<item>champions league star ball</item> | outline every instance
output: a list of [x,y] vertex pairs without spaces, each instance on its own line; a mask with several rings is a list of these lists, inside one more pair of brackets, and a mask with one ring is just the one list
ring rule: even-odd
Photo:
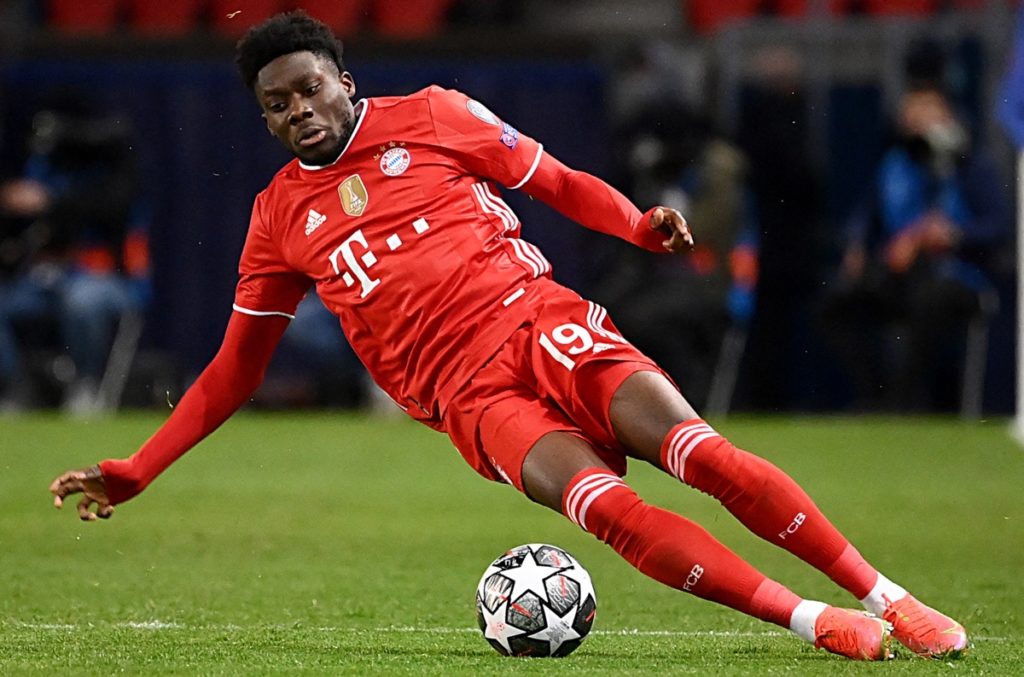
[[479,583],[476,594],[477,620],[485,638],[500,654],[525,657],[567,656],[578,647],[592,628],[596,611],[596,598],[589,573],[567,552],[555,546],[543,544],[528,544],[512,548],[488,566]]

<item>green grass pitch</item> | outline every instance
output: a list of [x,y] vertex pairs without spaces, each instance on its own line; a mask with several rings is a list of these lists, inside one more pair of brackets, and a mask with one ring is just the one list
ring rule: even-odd
[[[84,423],[53,417],[0,418],[0,674],[269,674],[556,674],[1023,674],[1024,452],[1011,441],[1005,420],[969,425],[942,419],[832,419],[732,418],[718,427],[736,443],[772,460],[790,472],[877,567],[928,602],[961,619],[974,637],[974,652],[953,665],[907,658],[884,664],[856,664],[815,650],[776,628],[658,585],[631,569],[610,550],[560,516],[526,501],[512,489],[477,478],[442,436],[413,423],[327,413],[292,415],[240,414],[178,463],[137,499],[121,507],[109,523],[80,524],[71,505],[55,512],[45,488],[58,472],[105,457],[127,455],[155,429],[161,417],[141,414]],[[507,548],[525,542],[552,542],[577,555],[592,573],[599,598],[595,631],[575,654],[565,659],[507,659],[494,652],[474,628],[473,591],[484,566]],[[853,602],[820,574],[748,534],[718,504],[637,463],[628,477],[645,499],[690,516],[767,573],[805,596],[848,605]]]

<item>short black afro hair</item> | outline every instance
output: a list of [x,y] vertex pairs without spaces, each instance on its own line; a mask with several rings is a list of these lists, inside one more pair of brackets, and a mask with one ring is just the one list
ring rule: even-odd
[[264,22],[251,28],[237,44],[235,61],[240,75],[247,88],[252,89],[260,70],[266,65],[278,57],[295,52],[308,51],[318,55],[335,64],[341,73],[345,70],[342,57],[344,45],[335,36],[329,27],[300,10],[276,15]]

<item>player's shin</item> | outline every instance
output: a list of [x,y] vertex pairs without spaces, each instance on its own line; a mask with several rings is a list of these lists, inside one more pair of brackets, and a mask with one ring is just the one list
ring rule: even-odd
[[768,461],[735,447],[702,420],[695,419],[680,424],[671,430],[662,444],[661,455],[662,467],[685,483],[716,498],[745,526],[760,537],[787,550],[824,573],[858,599],[865,599],[878,579],[878,573],[825,517],[806,493],[793,479]]
[[617,476],[603,469],[592,468],[576,474],[564,491],[562,505],[563,513],[578,525],[609,545],[632,565],[645,574],[669,586],[730,607],[765,621],[789,628],[794,610],[802,600],[783,586],[767,578],[715,539],[700,526],[676,514],[647,504]]

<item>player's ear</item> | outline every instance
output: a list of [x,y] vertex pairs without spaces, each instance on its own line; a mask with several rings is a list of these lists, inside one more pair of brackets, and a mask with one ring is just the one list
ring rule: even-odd
[[340,74],[339,79],[344,90],[349,98],[354,97],[356,92],[356,86],[352,75],[348,71],[344,71]]

